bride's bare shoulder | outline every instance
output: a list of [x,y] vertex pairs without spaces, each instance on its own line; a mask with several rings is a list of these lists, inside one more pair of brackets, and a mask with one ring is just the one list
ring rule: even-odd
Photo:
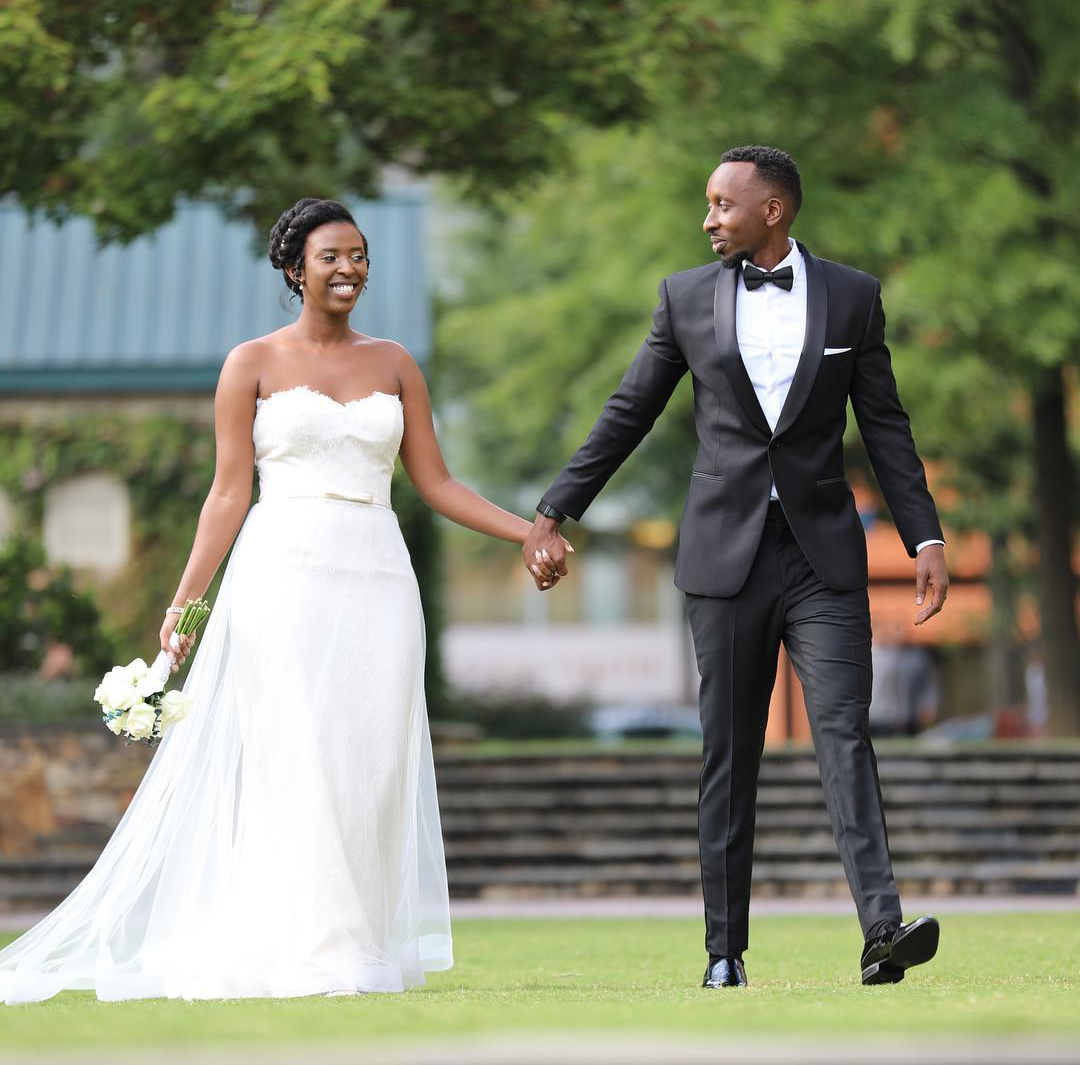
[[219,402],[235,403],[245,411],[259,393],[260,381],[270,373],[282,346],[280,331],[242,342],[229,351],[223,362],[218,381],[217,394]]
[[359,334],[356,341],[357,345],[365,349],[367,357],[383,363],[389,368],[398,369],[403,363],[415,361],[405,346],[398,342],[390,339]]
[[283,348],[287,342],[286,332],[287,326],[263,336],[244,341],[235,346],[226,357],[226,362],[230,361],[243,363],[271,358]]
[[222,376],[251,382],[257,389],[260,379],[272,375],[272,367],[287,345],[284,328],[266,335],[241,342],[229,351],[223,363]]
[[357,347],[363,351],[365,363],[379,367],[380,376],[385,377],[387,381],[395,380],[398,393],[402,392],[405,380],[416,368],[415,361],[405,346],[393,340],[356,333],[354,342]]

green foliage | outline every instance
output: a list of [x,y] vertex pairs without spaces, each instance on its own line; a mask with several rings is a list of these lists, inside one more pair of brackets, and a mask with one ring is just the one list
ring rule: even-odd
[[165,415],[133,420],[93,414],[76,416],[61,422],[0,424],[0,485],[21,506],[20,524],[29,536],[39,536],[45,490],[54,484],[85,472],[108,472],[127,484],[132,506],[132,556],[124,572],[100,588],[105,627],[116,642],[120,655],[145,656],[156,646],[163,610],[170,601],[192,541],[201,503],[212,479],[214,464],[213,434],[204,423]]
[[99,610],[91,591],[76,589],[74,575],[67,566],[47,566],[44,549],[38,541],[15,535],[0,550],[0,672],[31,671],[40,667],[49,642],[65,643],[72,648],[79,669],[89,675],[104,671],[112,665],[113,644],[102,629]]
[[[938,460],[958,491],[948,517],[959,527],[1014,531],[1034,525],[1027,395],[1043,365],[1075,363],[1080,352],[1080,275],[1071,266],[1080,256],[1080,189],[1074,44],[1080,36],[1080,8],[1065,0],[1012,4],[821,0],[814,3],[672,0],[658,7],[646,80],[653,108],[651,120],[634,131],[580,132],[574,142],[575,174],[553,174],[526,198],[506,198],[477,236],[464,299],[440,315],[437,363],[446,384],[474,411],[474,464],[500,483],[522,476],[545,483],[581,440],[648,328],[653,288],[662,275],[712,259],[701,231],[705,181],[724,147],[743,143],[774,143],[795,155],[804,176],[805,204],[793,232],[818,254],[856,265],[881,276],[897,375],[922,453]],[[682,441],[688,430],[689,397],[684,385],[622,480],[645,485],[657,508],[675,509],[693,453]]]
[[44,680],[39,677],[20,673],[0,674],[0,721],[16,724],[52,722],[101,721],[101,707],[93,699],[92,694],[102,674],[117,662],[109,661],[100,669],[71,678]]
[[[0,423],[0,486],[20,508],[18,524],[23,535],[11,542],[0,557],[0,670],[28,670],[38,665],[40,636],[31,635],[30,646],[23,646],[24,633],[48,632],[73,645],[86,671],[98,675],[114,664],[139,656],[150,660],[156,652],[164,608],[170,602],[192,544],[202,503],[213,478],[215,455],[213,430],[200,420],[164,415],[128,419],[94,414],[38,424]],[[132,503],[132,555],[124,571],[98,589],[101,619],[88,594],[75,595],[72,575],[61,569],[49,577],[45,598],[26,586],[45,558],[39,545],[44,493],[53,485],[81,473],[108,472],[126,484]],[[438,536],[433,516],[401,476],[394,483],[395,506],[424,601],[428,640],[429,701],[437,708],[443,696],[438,644],[441,616],[438,594]],[[224,569],[223,563],[205,596],[213,605]]]
[[[500,203],[500,213],[480,227],[465,263],[466,297],[438,315],[435,371],[442,391],[468,405],[467,455],[488,483],[503,486],[524,480],[546,482],[585,435],[648,330],[658,280],[669,272],[707,261],[707,250],[694,223],[694,205],[703,199],[700,166],[658,167],[665,135],[650,126],[637,132],[615,131],[601,135],[578,133],[572,143],[578,172],[541,182],[525,201],[508,198]],[[686,379],[641,450],[620,473],[616,485],[638,484],[657,504],[675,512],[693,457],[692,396]]]
[[371,195],[386,163],[456,175],[478,190],[523,182],[559,157],[563,115],[602,125],[638,114],[643,106],[638,57],[645,38],[634,32],[649,5],[640,0],[407,0],[267,0],[257,5],[216,0],[172,0],[151,4],[126,0],[11,0],[0,8],[0,72],[13,88],[1,106],[6,148],[0,159],[0,188],[15,192],[24,205],[63,214],[73,210],[95,217],[102,237],[129,239],[170,219],[177,198],[213,198],[266,229],[284,205],[303,195]]

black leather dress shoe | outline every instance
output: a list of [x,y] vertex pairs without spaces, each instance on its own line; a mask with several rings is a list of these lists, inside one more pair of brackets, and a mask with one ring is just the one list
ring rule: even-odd
[[866,942],[861,960],[863,985],[897,983],[903,979],[906,969],[931,960],[936,953],[939,941],[939,924],[934,917],[924,917],[894,929],[888,929],[881,935]]
[[702,986],[706,988],[737,987],[744,987],[748,984],[744,964],[741,957],[711,959],[706,970]]

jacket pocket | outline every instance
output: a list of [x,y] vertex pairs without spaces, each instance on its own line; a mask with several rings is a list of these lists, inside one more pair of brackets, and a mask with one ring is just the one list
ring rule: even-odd
[[717,474],[694,471],[692,471],[692,477],[697,477],[712,480],[723,480],[724,476],[722,473]]
[[820,368],[823,371],[828,371],[851,367],[855,357],[854,353],[851,349],[847,349],[846,351],[824,356],[821,361]]
[[846,482],[846,476],[838,476],[815,481],[818,486],[822,486],[837,483]]

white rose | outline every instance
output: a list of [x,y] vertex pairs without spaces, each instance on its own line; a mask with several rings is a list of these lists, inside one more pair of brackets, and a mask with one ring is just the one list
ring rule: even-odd
[[137,696],[143,699],[162,690],[164,684],[154,673],[142,658],[138,658],[129,663],[128,669],[131,681],[135,689]]
[[134,739],[143,739],[150,738],[153,734],[156,717],[155,708],[150,704],[140,701],[130,708],[128,712],[125,727],[126,732]]
[[99,701],[105,709],[128,709],[141,699],[134,685],[129,667],[116,666],[105,675],[94,694],[95,700]]
[[166,692],[161,701],[161,722],[162,730],[182,719],[189,713],[193,700],[180,689],[173,689]]
[[106,726],[115,734],[119,735],[125,729],[127,718],[127,712],[122,712],[111,717],[105,719]]

